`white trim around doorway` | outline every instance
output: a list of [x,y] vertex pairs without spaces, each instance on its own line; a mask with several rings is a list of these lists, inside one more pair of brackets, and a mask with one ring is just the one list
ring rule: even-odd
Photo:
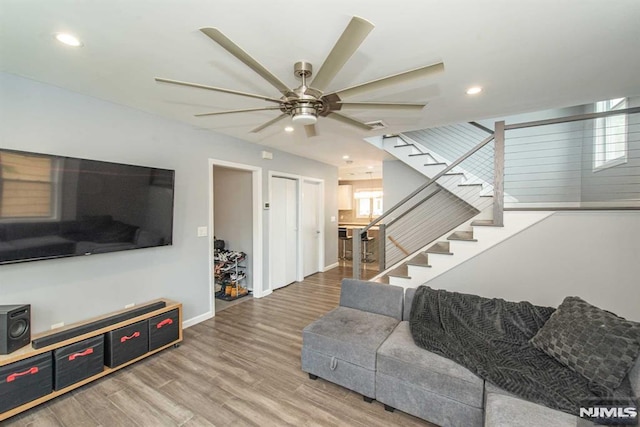
[[209,158],[208,164],[209,170],[208,174],[209,180],[209,242],[208,246],[209,254],[209,286],[210,310],[215,316],[214,295],[213,258],[214,212],[213,175],[213,167],[218,166],[247,171],[252,172],[252,188],[253,248],[252,270],[253,272],[253,298],[259,298],[269,295],[264,286],[263,277],[263,236],[262,197],[262,168],[254,166],[221,160]]

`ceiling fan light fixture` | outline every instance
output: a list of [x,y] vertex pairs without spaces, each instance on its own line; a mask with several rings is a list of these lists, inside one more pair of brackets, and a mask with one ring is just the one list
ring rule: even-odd
[[56,40],[66,45],[74,47],[79,47],[83,46],[83,43],[76,37],[68,33],[56,33],[55,36]]
[[294,128],[291,126],[286,126],[284,129],[284,131],[290,133],[294,131]]
[[481,91],[482,93],[482,87],[478,86],[474,86],[467,89],[466,94],[471,95],[475,95],[480,93]]
[[317,111],[311,106],[301,105],[294,108],[293,113],[292,120],[294,124],[305,125],[312,125],[317,123]]

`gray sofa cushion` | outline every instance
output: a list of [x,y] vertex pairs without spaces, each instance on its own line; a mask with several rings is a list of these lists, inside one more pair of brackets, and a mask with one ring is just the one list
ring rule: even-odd
[[484,381],[467,369],[449,359],[435,354],[418,347],[414,342],[409,327],[409,322],[403,321],[396,328],[378,350],[377,373],[392,377],[434,393],[476,408],[482,408],[483,400]]
[[403,288],[401,287],[352,279],[343,279],[341,287],[340,306],[356,309],[391,317],[402,321],[403,297]]
[[629,321],[592,305],[577,297],[567,297],[544,325],[530,341],[533,345],[586,378],[611,390],[617,389],[634,364],[640,353],[640,323]]
[[410,318],[410,314],[414,296],[416,292],[416,288],[408,288],[405,290],[404,307],[403,316],[402,320],[408,321]]
[[542,426],[565,427],[576,427],[577,423],[577,417],[540,405],[514,397],[496,393],[488,393],[485,406],[485,427],[533,427]]
[[303,333],[303,347],[327,355],[331,356],[371,370],[376,370],[376,352],[378,348],[393,330],[398,323],[397,319],[382,315],[342,306],[331,311],[321,318],[304,328]]

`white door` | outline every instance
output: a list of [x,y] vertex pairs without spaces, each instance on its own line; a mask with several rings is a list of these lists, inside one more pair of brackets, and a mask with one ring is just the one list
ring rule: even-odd
[[319,211],[320,183],[306,181],[303,183],[302,200],[302,222],[303,258],[303,273],[305,277],[320,271],[319,260],[319,252],[321,229]]
[[295,281],[297,276],[297,235],[298,231],[297,216],[297,189],[295,180],[277,177],[273,177],[271,181],[271,206],[270,210],[271,222],[271,249],[272,289],[277,289]]

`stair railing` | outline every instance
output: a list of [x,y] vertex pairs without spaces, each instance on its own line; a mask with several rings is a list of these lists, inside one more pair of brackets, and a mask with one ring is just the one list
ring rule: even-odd
[[[391,240],[406,257],[410,252],[403,245],[386,235],[387,228],[410,216],[435,197],[441,190],[436,182],[493,141],[493,185],[493,225],[499,226],[503,224],[503,210],[568,209],[640,209],[640,181],[631,179],[640,177],[640,106],[604,112],[581,114],[558,118],[511,124],[500,121],[496,122],[494,132],[365,227],[353,230],[354,239],[353,252],[353,278],[360,278],[361,256],[359,238],[375,226],[379,227],[379,245],[378,256],[381,272],[387,268],[386,251],[387,240]],[[522,157],[518,158],[514,155],[518,142],[531,152],[558,149],[553,144],[569,139],[569,131],[552,127],[577,122],[582,123],[585,129],[576,131],[582,135],[573,139],[579,140],[572,148],[576,148],[582,156],[587,155],[589,162],[583,159],[573,160],[578,167],[553,170],[559,172],[580,174],[580,181],[592,182],[591,194],[585,196],[583,187],[579,201],[567,208],[550,199],[538,204],[519,204],[520,190],[519,183],[538,185],[549,193],[533,194],[538,197],[550,196],[553,191],[563,190],[561,186],[550,186],[543,167],[549,167],[549,160],[529,161],[527,172],[522,172]],[[598,169],[593,163],[594,154],[588,151],[593,148],[594,135],[610,128],[606,121],[602,124],[602,119],[620,115],[625,116],[625,124],[612,126],[614,131],[625,135],[625,159],[612,167]],[[470,124],[487,132],[492,130],[476,123]],[[540,149],[536,144],[549,143],[551,148]],[[533,133],[532,128],[544,128],[546,132]],[[509,206],[505,206],[505,185],[507,189]],[[564,138],[550,136],[565,133]],[[593,201],[589,197],[603,199]],[[529,175],[524,179],[519,179],[523,175]],[[524,131],[524,136],[516,131]],[[607,172],[600,172],[606,169],[612,169]],[[547,157],[559,157],[555,154]],[[616,180],[610,183],[606,179]],[[426,192],[430,187],[434,191]]]
[[[506,144],[503,162],[505,166],[501,184],[508,195],[504,210],[549,210],[640,209],[640,106],[596,113],[579,114],[563,117],[509,124],[502,122],[496,123],[496,142],[499,138]],[[578,107],[588,111],[596,107],[592,104]]]
[[[363,228],[357,228],[353,230],[353,246],[352,250],[353,268],[353,278],[360,278],[362,257],[360,241],[361,237],[374,227],[378,227],[378,255],[379,271],[384,271],[388,263],[386,257],[387,249],[387,241],[394,241],[387,236],[387,230],[389,226],[397,223],[413,213],[431,200],[444,189],[437,185],[441,178],[450,173],[464,162],[494,141],[494,135],[490,135],[453,162],[413,191],[377,218]],[[406,252],[399,241],[393,244],[402,252]]]

